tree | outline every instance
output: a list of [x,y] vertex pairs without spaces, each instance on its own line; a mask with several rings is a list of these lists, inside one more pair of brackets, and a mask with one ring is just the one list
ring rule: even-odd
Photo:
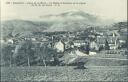
[[102,44],[99,48],[99,51],[103,50],[104,48]]
[[24,46],[25,56],[26,54],[27,60],[27,65],[30,66],[30,58],[32,58],[33,53],[32,48],[32,44],[31,40],[26,40]]
[[40,53],[39,51],[40,55],[40,59],[43,60],[42,62],[46,68],[48,62],[49,64],[50,62],[50,60],[54,59],[54,63],[57,62],[56,64],[58,64],[57,60],[58,61],[59,61],[58,58],[56,50],[47,46],[49,44],[45,43],[40,47]]
[[86,50],[85,48],[87,54],[89,54],[90,48],[90,46],[89,41],[86,46]]
[[13,59],[12,55],[13,55],[12,51],[13,49],[13,45],[8,44],[3,48],[2,49],[2,58],[4,59],[5,65],[9,66],[8,65],[11,67],[13,63],[12,61]]
[[34,61],[34,51],[32,49],[32,45],[33,45],[31,41],[32,40],[25,40],[17,45],[22,46],[20,47],[19,48],[17,52],[15,57],[15,61],[16,65],[26,65],[27,63],[27,66],[31,66],[31,64],[30,63]]
[[105,50],[109,50],[110,48],[109,44],[106,38],[105,43]]

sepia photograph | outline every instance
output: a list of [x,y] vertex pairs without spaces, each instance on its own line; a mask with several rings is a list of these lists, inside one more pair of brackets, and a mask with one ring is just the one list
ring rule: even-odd
[[1,82],[32,82],[36,81],[43,82],[55,82],[59,81],[70,82],[89,81],[93,82],[98,81],[102,82],[105,81],[111,82],[115,81],[124,82],[124,81],[128,82],[128,29],[127,22],[128,24],[127,17],[127,0],[1,0],[1,19],[0,38],[1,48],[0,52]]

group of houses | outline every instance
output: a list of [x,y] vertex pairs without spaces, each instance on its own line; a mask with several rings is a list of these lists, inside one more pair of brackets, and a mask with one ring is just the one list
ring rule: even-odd
[[[121,45],[120,44],[125,42],[125,41],[120,39],[120,34],[116,31],[111,31],[101,32],[93,31],[91,35],[91,33],[88,34],[86,32],[85,34],[83,30],[81,34],[81,32],[77,32],[76,35],[73,31],[73,33],[69,32],[71,33],[68,32],[63,34],[52,35],[48,35],[50,36],[43,35],[39,37],[35,36],[37,35],[27,38],[25,37],[21,40],[29,39],[34,43],[41,43],[41,44],[45,43],[43,44],[47,43],[49,47],[53,48],[57,50],[57,52],[63,52],[67,49],[73,48],[76,47],[80,48],[78,47],[89,45],[90,49],[95,50],[99,50],[99,47],[104,47],[106,42],[107,41],[110,48],[111,49],[119,49],[117,48]],[[6,41],[6,43],[10,44],[14,44],[15,42],[14,43],[14,38],[8,38]],[[4,42],[4,40],[0,40],[3,42]],[[20,40],[19,41],[20,43]]]
[[[102,33],[104,32],[102,32],[98,34],[97,32],[96,36],[94,35],[90,35],[86,38],[82,38],[82,39],[78,37],[76,38],[78,39],[71,39],[70,41],[70,39],[66,42],[65,42],[61,40],[55,43],[60,46],[56,46],[56,50],[57,48],[59,50],[60,48],[63,52],[64,50],[64,49],[77,47],[86,46],[89,42],[89,45],[90,49],[95,50],[99,50],[100,47],[105,47],[106,43],[107,40],[108,45],[110,50],[115,50],[119,48],[122,44],[126,42],[126,41],[122,39],[121,41],[120,37],[121,37],[119,33],[116,31],[110,31],[108,32]],[[90,37],[93,38],[95,39],[90,40]]]

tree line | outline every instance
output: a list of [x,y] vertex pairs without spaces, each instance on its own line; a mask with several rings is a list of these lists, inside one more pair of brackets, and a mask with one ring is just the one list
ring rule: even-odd
[[2,61],[2,66],[11,66],[9,67],[16,66],[38,66],[36,65],[41,66],[53,65],[57,65],[60,63],[58,63],[59,61],[58,56],[56,50],[50,47],[49,48],[47,43],[42,44],[40,43],[32,43],[32,41],[30,40],[24,40],[24,41],[16,45],[10,44],[8,44],[3,47],[2,48],[2,55],[1,53]]

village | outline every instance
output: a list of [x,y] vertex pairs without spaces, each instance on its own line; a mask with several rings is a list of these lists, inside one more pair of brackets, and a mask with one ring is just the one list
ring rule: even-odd
[[[20,62],[20,64],[15,64],[18,65],[22,65],[23,61],[24,61],[25,65],[30,65],[31,61],[35,62],[36,59],[36,62],[42,60],[42,62],[45,58],[45,61],[56,61],[60,61],[56,58],[63,57],[65,53],[70,52],[73,50],[75,50],[79,52],[78,55],[81,54],[85,55],[95,55],[103,51],[107,53],[107,54],[116,53],[121,53],[120,50],[121,48],[124,52],[126,49],[126,42],[125,38],[122,38],[122,37],[118,31],[119,30],[105,30],[107,29],[98,30],[94,28],[89,28],[87,29],[82,31],[70,32],[65,31],[55,32],[34,32],[25,36],[15,37],[11,37],[4,39],[6,40],[1,40],[1,43],[2,41],[4,46],[6,43],[6,47],[4,51],[3,52],[5,51],[5,55],[3,55],[7,57],[4,57],[6,61],[6,58],[9,59],[8,62],[4,62],[3,66],[4,65],[11,66],[16,62],[13,59],[13,58]],[[28,59],[25,59],[26,57],[27,54]],[[11,56],[6,56],[6,54],[9,55]],[[10,63],[11,61],[11,64],[7,64]],[[32,63],[31,65],[33,65]],[[51,55],[48,55],[49,54]],[[47,57],[48,56],[50,57]],[[22,63],[21,62],[22,60]],[[26,62],[27,61],[29,62]]]
[[0,63],[1,71],[0,82],[18,82],[22,81],[29,82],[33,81],[46,82],[59,82],[64,81],[71,82],[75,81],[86,82],[90,81],[95,82],[95,81],[104,82],[102,81],[128,82],[128,28],[127,23],[128,25],[127,16],[127,0],[22,0],[22,2],[19,0],[1,0],[1,8],[0,41],[1,45],[0,56]]

